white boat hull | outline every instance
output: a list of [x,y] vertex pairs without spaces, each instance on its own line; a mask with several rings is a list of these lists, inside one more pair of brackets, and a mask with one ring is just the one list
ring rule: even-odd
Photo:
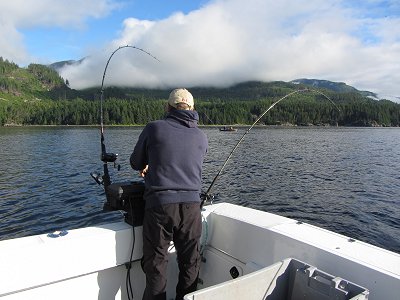
[[[202,241],[202,249],[204,260],[201,266],[199,289],[206,288],[232,279],[230,271],[235,266],[241,277],[288,258],[294,258],[314,266],[323,271],[345,279],[368,289],[370,300],[398,300],[400,289],[400,255],[314,226],[265,212],[225,203],[205,206]],[[66,235],[54,238],[44,235],[40,235],[9,240],[0,242],[0,297],[5,300],[24,299],[96,299],[100,300],[119,299],[127,299],[126,272],[125,263],[129,261],[132,247],[132,227],[121,222],[100,226],[71,230]],[[135,227],[135,242],[131,278],[134,299],[141,299],[145,283],[145,279],[139,261],[142,256],[142,248],[141,227]],[[170,256],[167,298],[173,300],[178,271],[173,247],[170,248]]]

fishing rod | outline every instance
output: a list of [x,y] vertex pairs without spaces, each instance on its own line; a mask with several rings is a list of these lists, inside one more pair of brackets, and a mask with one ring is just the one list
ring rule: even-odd
[[[100,134],[101,152],[100,159],[103,163],[103,176],[93,172],[90,174],[97,184],[104,186],[106,197],[106,201],[103,207],[103,209],[107,211],[122,210],[126,212],[125,217],[126,222],[132,225],[139,225],[142,221],[142,216],[140,212],[144,206],[142,199],[144,188],[144,184],[141,182],[134,182],[112,183],[108,167],[108,163],[114,163],[114,167],[116,167],[116,161],[119,154],[108,152],[106,150],[104,131],[103,105],[104,99],[104,85],[107,69],[112,58],[118,51],[125,48],[129,48],[140,51],[145,54],[160,62],[157,58],[150,53],[138,47],[129,45],[124,46],[121,46],[112,52],[106,63],[104,70],[101,84],[100,101]],[[140,215],[133,215],[132,209],[137,211]],[[121,168],[118,164],[118,170]]]
[[[105,164],[108,162],[115,162],[117,158],[118,154],[111,153],[107,153],[104,141],[104,128],[103,113],[104,91],[104,82],[108,66],[112,58],[116,52],[124,48],[130,48],[138,50],[150,56],[156,60],[160,61],[150,53],[138,47],[129,45],[124,45],[126,46],[121,46],[112,52],[106,64],[103,74],[101,86],[100,103],[100,115],[101,137],[101,159]],[[111,184],[108,172],[105,175],[106,178],[103,178],[105,187]]]
[[257,118],[255,122],[248,128],[235,145],[231,151],[216,175],[212,181],[209,187],[206,192],[201,193],[201,207],[203,207],[207,201],[208,202],[212,203],[215,196],[210,193],[215,183],[220,176],[225,167],[235,151],[244,139],[249,132],[259,121],[263,116],[267,113],[276,105],[283,100],[295,94],[306,92],[315,92],[323,96],[331,102],[336,108],[340,112],[341,112],[338,106],[325,94],[320,91],[314,89],[308,88],[303,89],[294,91],[287,94],[275,102]]

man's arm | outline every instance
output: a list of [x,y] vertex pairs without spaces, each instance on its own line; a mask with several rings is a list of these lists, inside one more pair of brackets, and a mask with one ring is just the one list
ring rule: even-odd
[[141,174],[145,169],[147,173],[147,169],[148,160],[147,151],[147,143],[146,130],[146,126],[145,128],[140,135],[138,140],[134,148],[134,150],[130,157],[130,163],[131,167],[135,170],[141,171]]

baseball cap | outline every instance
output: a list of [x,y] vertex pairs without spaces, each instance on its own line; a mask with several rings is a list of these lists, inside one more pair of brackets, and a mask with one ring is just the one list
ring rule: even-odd
[[190,108],[191,109],[193,109],[194,105],[194,100],[192,95],[189,91],[184,88],[177,88],[179,89],[175,89],[170,93],[168,101],[169,105],[176,108],[178,103],[183,103],[187,104]]

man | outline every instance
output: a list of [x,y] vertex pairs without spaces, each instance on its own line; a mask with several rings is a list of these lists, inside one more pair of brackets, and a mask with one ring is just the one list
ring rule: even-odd
[[194,102],[193,97],[187,89],[176,89],[171,92],[168,100],[167,115],[164,119],[151,122],[145,127],[140,135],[130,159],[132,168],[140,171],[141,176],[145,177],[145,190],[144,197],[146,204],[143,225],[143,269],[146,275],[146,287],[144,292],[143,299],[166,299],[166,278],[168,259],[168,247],[173,240],[177,255],[179,270],[179,276],[176,291],[176,299],[182,299],[185,294],[195,291],[197,283],[200,261],[199,246],[202,227],[201,221],[200,197],[203,159],[208,147],[207,137],[198,127],[198,115],[194,108]]

